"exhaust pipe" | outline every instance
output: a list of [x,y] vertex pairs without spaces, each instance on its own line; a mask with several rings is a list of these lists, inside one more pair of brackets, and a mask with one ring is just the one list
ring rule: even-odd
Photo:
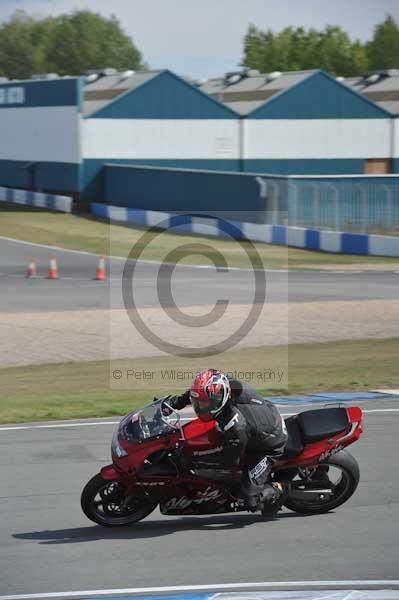
[[288,486],[287,495],[291,498],[297,500],[312,501],[321,501],[328,500],[332,496],[333,492],[331,488],[311,488],[309,489],[296,487],[292,486]]

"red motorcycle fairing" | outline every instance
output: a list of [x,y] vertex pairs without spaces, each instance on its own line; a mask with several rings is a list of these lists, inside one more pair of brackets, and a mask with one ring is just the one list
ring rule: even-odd
[[116,481],[121,479],[120,475],[117,471],[114,464],[109,464],[111,465],[104,466],[100,471],[101,476],[104,480],[111,481]]
[[223,436],[220,431],[216,429],[216,421],[203,422],[198,419],[187,424],[184,428],[185,441],[185,446],[188,455],[199,458],[208,454],[222,449],[223,441]]
[[231,505],[234,499],[231,494],[228,488],[216,481],[205,479],[193,474],[188,473],[169,478],[155,477],[144,478],[133,483],[128,493],[131,493],[138,489],[144,490],[159,499],[161,513],[166,515],[189,514],[193,515],[198,514],[213,514],[227,512],[231,512]]
[[137,472],[149,457],[159,451],[176,449],[184,444],[187,454],[191,455],[220,446],[223,439],[221,433],[216,430],[216,421],[204,422],[198,419],[196,419],[184,425],[184,441],[179,431],[165,436],[138,443],[120,439],[119,442],[122,447],[127,453],[126,457],[111,456],[118,471],[132,475]]
[[[174,465],[172,455],[184,447],[184,455],[191,457],[198,457],[220,447],[223,441],[222,434],[216,430],[216,421],[205,422],[196,419],[183,426],[184,439],[179,430],[166,436],[161,436],[138,442],[129,441],[120,436],[119,443],[128,456],[120,457],[112,454],[113,464],[101,469],[101,475],[106,479],[123,481],[126,495],[132,495],[139,490],[158,499],[160,505],[160,509],[163,514],[211,514],[231,511],[231,503],[234,499],[224,483],[188,472],[180,473]],[[169,465],[169,469],[165,469],[165,465],[157,467],[154,457],[164,456]]]

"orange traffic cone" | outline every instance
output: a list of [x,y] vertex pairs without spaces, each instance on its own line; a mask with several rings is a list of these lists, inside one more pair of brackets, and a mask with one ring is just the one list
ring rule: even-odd
[[51,258],[50,260],[48,274],[48,279],[58,279],[59,277],[57,263],[55,258]]
[[36,265],[34,261],[31,259],[29,262],[27,271],[26,276],[28,278],[36,277],[37,275]]
[[102,281],[106,280],[106,274],[105,261],[104,257],[100,257],[99,260],[98,266],[96,271],[96,275],[95,279],[98,280]]

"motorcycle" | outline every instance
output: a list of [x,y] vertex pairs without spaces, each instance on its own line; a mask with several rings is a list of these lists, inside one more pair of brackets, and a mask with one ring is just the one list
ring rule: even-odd
[[[220,450],[223,442],[222,434],[217,430],[215,421],[206,422],[196,419],[183,423],[182,416],[168,404],[168,397],[157,399],[140,410],[131,413],[122,419],[113,437],[111,446],[112,464],[106,466],[85,485],[81,497],[81,506],[84,513],[90,520],[104,526],[121,526],[133,524],[145,518],[158,507],[163,515],[205,515],[237,512],[245,510],[236,495],[246,460],[234,471],[212,468],[206,465],[206,457]],[[363,431],[363,411],[357,406],[326,408],[306,411],[285,419],[288,437],[284,455],[275,460],[273,467],[272,482],[278,484],[282,493],[277,504],[263,502],[260,507],[263,516],[275,515],[283,506],[300,514],[320,514],[334,509],[346,502],[356,490],[359,480],[359,467],[357,461],[345,448],[359,439]]]

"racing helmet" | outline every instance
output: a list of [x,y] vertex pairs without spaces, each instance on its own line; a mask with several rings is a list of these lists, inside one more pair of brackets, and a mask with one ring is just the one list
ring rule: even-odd
[[231,390],[229,380],[225,374],[215,369],[207,369],[197,374],[190,389],[190,401],[197,416],[203,421],[209,421],[215,418],[223,409],[231,397]]

